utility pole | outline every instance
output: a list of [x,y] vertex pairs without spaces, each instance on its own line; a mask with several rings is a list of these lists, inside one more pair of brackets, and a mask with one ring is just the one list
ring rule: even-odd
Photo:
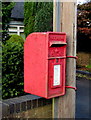
[[74,89],[76,86],[76,58],[75,60],[76,54],[76,25],[77,13],[76,15],[77,11],[77,6],[76,1],[70,2],[69,2],[70,0],[68,2],[64,2],[60,0],[60,2],[57,2],[57,0],[54,0],[54,4],[53,17],[53,31],[56,32],[66,32],[67,38],[67,56],[69,56],[66,60],[66,86],[71,86],[68,88],[66,88],[66,94],[63,96],[58,97],[54,98],[53,99],[53,118],[75,118],[75,89]]

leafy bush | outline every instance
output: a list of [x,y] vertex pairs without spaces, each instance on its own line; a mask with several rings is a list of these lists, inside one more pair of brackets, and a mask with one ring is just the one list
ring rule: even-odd
[[34,30],[33,26],[34,26],[35,17],[37,6],[36,8],[37,4],[36,2],[25,2],[24,5],[24,32],[27,37],[28,35],[28,34],[32,33]]
[[53,3],[51,2],[25,2],[24,7],[24,32],[27,37],[30,33],[37,31],[37,32],[42,31],[40,32],[47,31],[52,31],[53,17]]
[[24,41],[22,37],[17,35],[11,35],[8,41],[9,42],[18,42],[22,44],[23,46],[24,42]]
[[53,31],[53,21],[52,23],[53,19],[53,3],[51,2],[47,3],[44,3],[42,6],[44,7],[36,14],[35,19],[34,27],[34,31],[38,32],[42,32],[43,31],[44,32],[49,31]]
[[91,68],[91,65],[87,65],[86,68]]
[[0,14],[0,17],[2,17],[2,27],[1,27],[3,31],[2,32],[2,39],[4,43],[7,39],[8,35],[8,33],[9,23],[11,19],[10,15],[11,17],[11,12],[15,5],[15,3],[13,2],[2,2],[1,5],[2,3],[2,8],[0,5],[1,8],[0,9],[2,12],[2,14]]
[[91,54],[91,0],[90,0],[85,3],[81,5],[78,5],[78,11],[77,14],[78,12],[77,19],[77,51],[90,52]]
[[23,65],[24,67],[23,62],[23,46],[24,40],[22,39],[23,38],[17,35],[12,35],[9,40],[7,40],[5,44],[1,45],[3,46],[2,49],[2,98],[4,99],[17,96],[22,95],[24,94],[23,89]]

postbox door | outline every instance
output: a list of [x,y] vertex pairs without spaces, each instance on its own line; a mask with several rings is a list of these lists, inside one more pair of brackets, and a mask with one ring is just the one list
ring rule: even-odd
[[[65,94],[65,71],[66,55],[66,46],[65,33],[63,36],[64,40],[63,38],[61,41],[61,36],[57,35],[54,41],[52,38],[54,37],[51,36],[49,40],[49,46],[48,61],[48,84],[49,82],[48,89],[48,96],[53,97],[60,96]],[[59,38],[60,36],[60,39],[57,38]]]
[[49,93],[49,96],[63,95],[65,92],[65,87],[64,89],[65,83],[65,67],[64,62],[65,64],[65,59],[61,59],[60,58],[56,59],[50,59],[48,63],[49,69],[49,73],[48,77],[49,83],[48,89]]

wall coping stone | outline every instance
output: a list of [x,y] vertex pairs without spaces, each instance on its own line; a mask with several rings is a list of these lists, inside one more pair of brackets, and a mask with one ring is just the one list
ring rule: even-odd
[[3,118],[11,114],[13,114],[25,111],[39,107],[50,104],[52,103],[52,99],[47,99],[37,96],[29,94],[30,95],[26,95],[18,97],[8,99],[4,100],[2,100],[2,116]]

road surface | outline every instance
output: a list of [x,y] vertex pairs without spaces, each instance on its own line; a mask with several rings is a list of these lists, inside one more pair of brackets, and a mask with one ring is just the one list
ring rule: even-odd
[[91,95],[91,90],[90,86],[91,84],[91,80],[89,80],[85,78],[78,78],[77,76],[77,84],[76,99],[76,118],[89,118],[89,120],[91,120],[91,96],[90,93]]

